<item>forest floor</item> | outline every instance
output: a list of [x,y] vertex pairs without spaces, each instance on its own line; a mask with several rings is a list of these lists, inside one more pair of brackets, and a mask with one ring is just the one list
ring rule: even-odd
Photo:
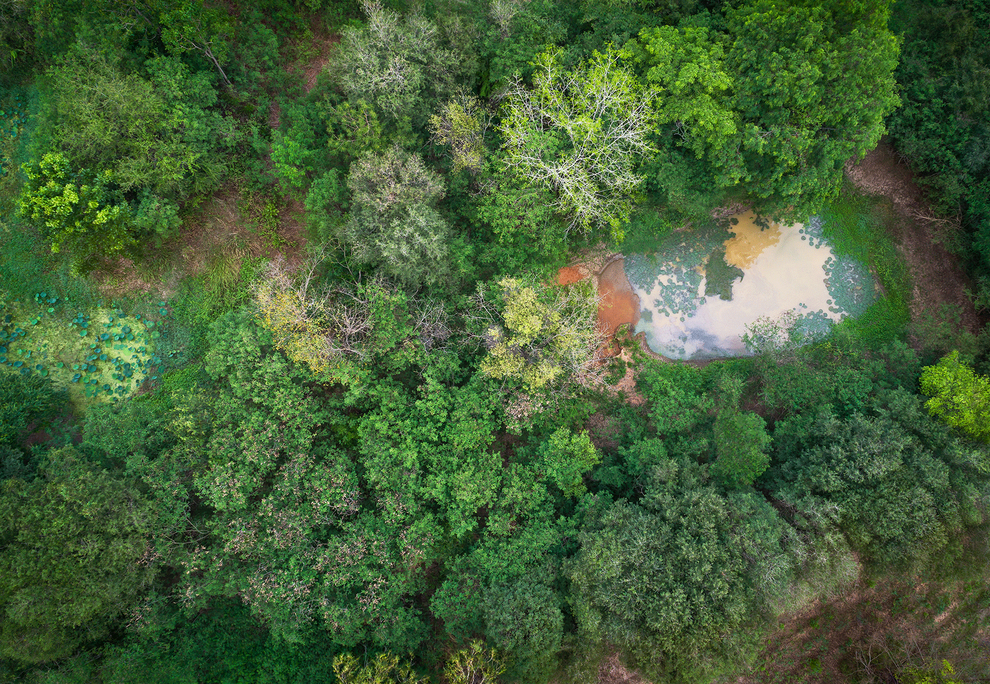
[[179,234],[163,243],[149,258],[137,266],[131,259],[121,258],[107,264],[93,275],[103,296],[114,297],[148,294],[158,298],[169,299],[176,294],[180,280],[202,276],[216,280],[223,277],[223,273],[239,273],[244,260],[252,258],[271,258],[280,253],[290,264],[299,264],[304,257],[305,235],[304,209],[300,200],[285,197],[274,205],[277,215],[271,223],[264,220],[265,198],[253,197],[234,184],[228,184],[204,201],[198,209],[187,217]]
[[895,217],[891,228],[912,277],[913,289],[910,307],[912,321],[917,324],[930,317],[937,319],[944,316],[947,306],[957,308],[961,316],[961,322],[970,333],[978,334],[981,322],[965,291],[972,286],[957,259],[946,246],[956,228],[951,221],[938,218],[925,199],[923,190],[915,181],[913,173],[886,141],[882,142],[860,162],[846,164],[846,175],[856,188],[867,195],[882,197],[889,201]]
[[897,681],[893,676],[907,667],[939,666],[944,659],[951,663],[962,681],[986,681],[990,674],[990,661],[985,657],[990,651],[990,590],[980,578],[946,581],[926,581],[920,577],[898,577],[869,581],[861,580],[829,601],[819,601],[795,614],[781,617],[777,628],[767,635],[764,647],[750,671],[732,681],[736,684],[781,684],[795,682],[811,684],[835,684]]

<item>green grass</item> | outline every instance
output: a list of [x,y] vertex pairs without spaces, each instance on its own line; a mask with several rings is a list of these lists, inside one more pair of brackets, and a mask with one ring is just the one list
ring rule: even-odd
[[858,195],[847,188],[834,203],[820,214],[824,220],[823,235],[837,255],[848,256],[868,265],[882,289],[882,296],[861,315],[853,319],[847,319],[839,324],[870,347],[879,346],[903,335],[910,318],[909,304],[911,289],[911,280],[907,266],[899,254],[887,225],[893,220],[889,211],[875,200]]

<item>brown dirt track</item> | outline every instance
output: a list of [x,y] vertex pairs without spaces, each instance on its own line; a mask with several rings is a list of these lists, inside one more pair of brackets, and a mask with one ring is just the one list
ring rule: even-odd
[[859,163],[848,162],[845,168],[846,175],[855,187],[865,194],[884,197],[890,202],[897,219],[894,237],[907,264],[914,284],[911,305],[912,322],[920,322],[927,316],[941,318],[945,305],[959,307],[964,327],[974,334],[979,332],[980,322],[975,309],[965,293],[971,284],[956,259],[941,242],[953,229],[952,222],[937,218],[924,198],[924,192],[914,179],[914,174],[886,141],[882,142]]

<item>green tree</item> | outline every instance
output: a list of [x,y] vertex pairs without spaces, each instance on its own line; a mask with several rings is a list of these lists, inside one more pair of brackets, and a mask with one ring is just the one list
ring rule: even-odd
[[800,511],[813,512],[845,532],[853,546],[872,559],[897,564],[922,563],[955,552],[950,540],[966,526],[983,520],[975,500],[988,472],[987,455],[979,449],[956,442],[944,427],[933,421],[923,410],[918,398],[901,389],[881,394],[864,413],[854,413],[842,420],[828,407],[778,423],[774,433],[774,465],[764,477],[775,497]]
[[937,417],[976,440],[990,443],[990,378],[977,374],[968,366],[960,361],[958,351],[953,351],[933,366],[928,366],[923,369],[920,380],[922,392],[931,398],[924,404],[930,414]]
[[208,6],[201,0],[180,0],[170,3],[171,7],[160,15],[160,23],[163,29],[162,38],[169,50],[177,55],[191,50],[201,54],[213,65],[226,86],[231,87],[231,82],[223,66],[228,61],[230,52],[229,35],[232,31],[230,17],[221,9]]
[[[645,68],[646,81],[658,90],[656,103],[658,125],[676,127],[682,145],[700,158],[707,153],[718,159],[732,143],[739,126],[739,115],[733,110],[732,93],[735,80],[726,63],[724,47],[716,34],[704,27],[685,27],[662,26],[642,30],[637,40],[631,41],[624,48],[623,55]],[[732,168],[716,170],[730,174],[716,177],[717,184],[729,186],[740,181]]]
[[519,682],[547,682],[557,664],[557,655],[561,649],[564,627],[564,618],[559,594],[545,584],[532,582],[525,579],[508,585],[490,588],[487,593],[485,614],[486,632],[489,641],[499,652],[509,654],[512,658],[508,676]]
[[146,187],[163,196],[174,196],[187,188],[190,178],[198,169],[200,154],[184,139],[183,130],[186,123],[175,109],[168,107],[161,91],[150,81],[134,74],[127,74],[105,55],[88,45],[81,45],[49,73],[51,88],[51,111],[46,113],[46,125],[52,128],[58,149],[76,166],[112,172],[115,180],[123,190],[130,191]]
[[768,467],[770,458],[765,451],[772,439],[766,432],[766,423],[762,417],[754,413],[741,413],[724,409],[716,419],[714,425],[716,460],[711,469],[712,475],[728,487],[743,487],[751,485]]
[[9,69],[32,52],[32,32],[28,14],[28,4],[19,0],[3,0],[0,5],[0,57],[6,64]]
[[16,445],[29,429],[43,429],[68,406],[68,395],[65,390],[56,388],[49,378],[44,378],[34,374],[26,375],[10,372],[0,372],[0,445]]
[[545,471],[546,479],[554,483],[567,496],[578,496],[587,491],[582,477],[601,461],[601,457],[591,442],[587,432],[574,434],[566,428],[560,428],[550,436],[541,449],[539,464]]
[[555,197],[555,209],[569,218],[572,226],[586,230],[608,226],[615,238],[622,239],[622,225],[628,221],[634,198],[642,179],[635,171],[637,162],[652,153],[648,137],[655,120],[652,91],[641,86],[632,72],[620,63],[620,56],[614,51],[594,55],[591,60],[572,71],[565,71],[560,62],[560,51],[552,48],[537,57],[532,89],[527,89],[517,77],[507,96],[499,129],[504,139],[504,165],[528,183],[551,191]]
[[0,654],[28,663],[45,662],[69,655],[82,644],[105,637],[126,613],[136,606],[155,574],[155,564],[150,561],[149,544],[154,525],[151,508],[132,481],[122,480],[89,463],[75,449],[68,447],[50,453],[39,470],[40,477],[29,484],[16,478],[0,483],[0,603],[4,616],[0,633]]
[[79,261],[93,254],[114,255],[136,242],[128,230],[130,223],[130,207],[125,201],[110,172],[95,174],[86,170],[74,171],[64,155],[56,153],[47,153],[39,162],[24,165],[23,169],[27,179],[19,201],[21,213],[38,226],[49,241],[52,252],[59,253],[66,246]]
[[343,238],[362,262],[379,265],[384,271],[411,286],[440,283],[450,272],[449,244],[451,240],[450,227],[436,209],[436,203],[443,197],[445,189],[441,178],[426,167],[419,156],[394,147],[381,155],[369,154],[352,164],[347,182],[351,193],[352,205],[349,221],[343,226]]
[[64,389],[56,389],[49,378],[10,372],[0,372],[0,481],[13,477],[29,480],[33,477],[36,461],[25,451],[23,440],[29,432],[46,429],[68,407],[68,395]]
[[876,145],[884,131],[884,118],[899,102],[892,73],[897,64],[899,41],[887,27],[888,0],[862,3],[852,11],[847,3],[774,2],[770,0],[751,0],[727,9],[724,20],[644,29],[623,51],[638,64],[649,84],[658,89],[659,154],[651,182],[670,200],[694,213],[721,199],[705,187],[712,182],[720,192],[745,192],[764,212],[803,218],[819,209],[839,191],[845,161],[865,154]]
[[730,500],[705,481],[704,468],[688,461],[665,460],[651,468],[640,505],[621,500],[611,505],[601,498],[591,499],[587,522],[577,537],[582,547],[566,568],[574,589],[573,604],[580,628],[592,639],[618,644],[642,663],[670,675],[697,666],[727,645],[726,635],[736,631],[761,603],[785,587],[792,571],[787,552],[789,533],[772,508],[758,497],[739,495]]
[[[747,192],[772,211],[781,212],[791,204],[796,215],[815,212],[837,193],[842,181],[843,165],[850,157],[861,157],[876,145],[884,131],[884,118],[899,103],[893,73],[899,55],[899,41],[887,27],[889,0],[866,3],[851,13],[846,3],[776,3],[771,0],[753,0],[727,12],[727,29],[731,42],[726,53],[727,67],[734,76],[733,107],[741,119],[734,142],[738,151],[739,177],[745,181]],[[717,168],[733,162],[718,160],[713,165]]]

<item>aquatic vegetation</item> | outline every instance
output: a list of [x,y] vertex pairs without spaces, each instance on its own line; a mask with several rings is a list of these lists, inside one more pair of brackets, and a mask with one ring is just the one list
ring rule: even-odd
[[[131,396],[147,381],[157,380],[156,369],[161,362],[155,351],[155,344],[163,329],[162,320],[155,321],[140,314],[130,314],[113,305],[74,313],[54,293],[40,292],[35,295],[34,302],[0,303],[0,370],[50,377],[55,384],[66,388],[75,404],[79,405],[91,400],[116,401]],[[162,301],[158,314],[164,318],[169,312]]]

